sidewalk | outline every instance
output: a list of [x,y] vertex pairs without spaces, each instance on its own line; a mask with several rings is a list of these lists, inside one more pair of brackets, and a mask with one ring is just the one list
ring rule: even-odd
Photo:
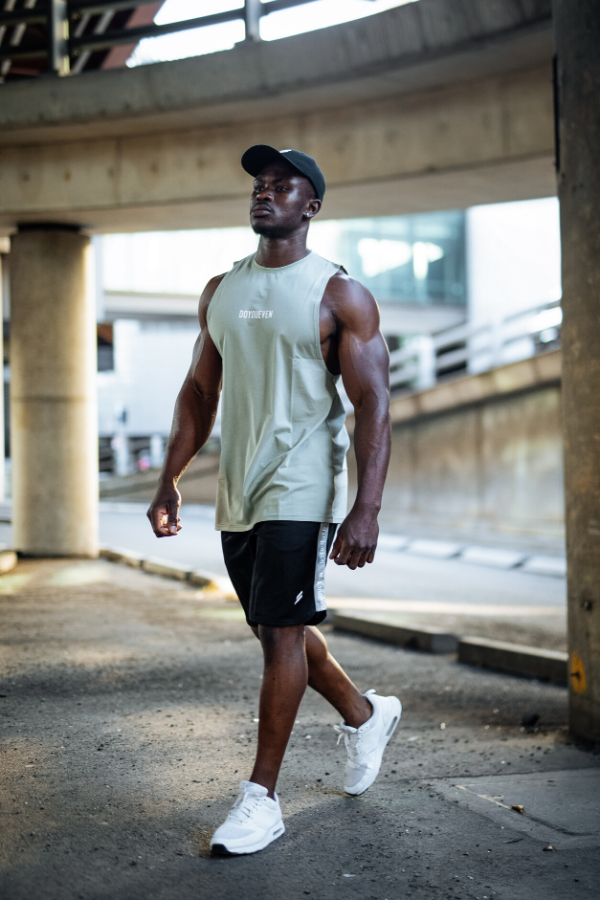
[[[449,897],[511,900],[596,897],[600,840],[600,755],[571,743],[566,733],[567,697],[565,689],[461,666],[450,656],[434,657],[329,632],[332,651],[361,688],[399,694],[405,707],[402,723],[388,750],[379,779],[362,798],[350,799],[339,789],[344,757],[331,728],[338,716],[309,690],[301,708],[278,786],[288,833],[260,855],[236,859],[210,859],[208,839],[233,803],[239,779],[248,776],[254,750],[262,657],[237,605],[188,586],[103,561],[26,561],[0,580],[2,631],[0,706],[3,763],[0,895],[7,900],[189,900],[280,899],[441,900]],[[524,716],[540,716],[534,729],[525,730],[521,723]]]

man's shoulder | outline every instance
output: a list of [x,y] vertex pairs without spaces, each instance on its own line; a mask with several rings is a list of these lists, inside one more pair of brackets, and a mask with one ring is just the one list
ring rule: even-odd
[[222,274],[212,277],[207,283],[202,293],[200,300],[200,304],[208,304],[214,295],[219,286],[228,273],[222,273]]
[[222,273],[222,274],[215,276],[208,281],[201,295],[199,300],[198,315],[201,327],[204,328],[206,325],[206,317],[211,302],[219,286],[227,274],[228,273]]
[[359,281],[348,274],[345,269],[341,269],[332,275],[326,286],[325,295],[333,301],[344,306],[357,304],[362,305],[369,305],[375,302],[373,296],[367,288]]
[[202,296],[207,295],[211,298],[223,280],[228,276],[229,276],[246,264],[251,261],[255,254],[250,254],[250,255],[240,260],[234,261],[231,267],[228,271],[212,277],[207,283],[204,289]]
[[375,299],[369,290],[360,282],[349,275],[344,271],[338,271],[329,280],[323,298],[328,309],[340,328],[353,332],[361,332],[365,330],[372,332],[379,330],[379,310]]

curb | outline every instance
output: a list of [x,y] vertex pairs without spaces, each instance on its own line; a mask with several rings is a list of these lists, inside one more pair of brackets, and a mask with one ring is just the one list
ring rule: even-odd
[[567,573],[567,565],[565,557],[536,555],[528,558],[521,567],[522,571],[533,574],[564,578]]
[[459,641],[458,654],[459,662],[544,681],[563,686],[568,685],[568,653],[559,651],[553,651],[474,637],[464,637]]
[[411,555],[446,560],[458,558],[465,549],[465,544],[438,540],[422,539],[411,539],[408,543],[403,551]]
[[99,550],[99,557],[115,563],[121,563],[133,568],[142,568],[143,557],[135,552],[122,549],[102,546]]
[[200,569],[193,569],[187,566],[155,557],[145,557],[135,552],[119,548],[105,546],[100,548],[99,555],[102,558],[114,563],[118,563],[142,570],[147,573],[188,583],[223,596],[227,599],[237,600],[237,596],[229,579]]
[[10,571],[16,566],[18,559],[17,554],[14,550],[8,549],[2,549],[0,552],[0,575],[5,574]]
[[181,581],[187,581],[191,573],[191,569],[183,565],[166,561],[156,557],[143,558],[141,565],[142,570],[148,573]]
[[537,575],[562,578],[566,577],[567,565],[566,557],[559,555],[541,555],[509,548],[481,546],[444,540],[417,538],[381,533],[378,544],[381,549],[391,552],[399,552],[414,556],[442,560],[451,560],[473,565],[505,570],[512,570]]
[[458,652],[458,662],[496,671],[564,686],[568,685],[568,656],[566,652],[548,650],[474,637],[459,637],[436,628],[423,626],[415,627],[393,623],[384,615],[369,614],[365,616],[330,610],[328,619],[336,630],[352,633],[408,649],[414,649],[437,654],[453,654]]
[[409,649],[415,649],[437,654],[452,654],[458,652],[459,638],[455,635],[433,627],[416,627],[394,624],[383,616],[356,616],[348,613],[333,611],[333,625],[336,629],[361,635]]

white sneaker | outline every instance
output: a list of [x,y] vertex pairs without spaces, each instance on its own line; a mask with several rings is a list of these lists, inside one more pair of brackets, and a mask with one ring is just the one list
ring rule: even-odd
[[369,690],[364,696],[368,698],[373,707],[373,713],[370,719],[357,729],[343,723],[333,727],[340,733],[339,742],[343,735],[348,756],[346,765],[344,781],[344,790],[350,795],[360,795],[370,787],[378,775],[381,765],[384,750],[396,728],[401,717],[402,707],[399,699],[393,696],[383,697],[376,695],[374,690]]
[[269,799],[267,788],[249,781],[240,781],[240,793],[232,809],[224,823],[217,829],[211,840],[211,849],[216,853],[233,855],[254,853],[264,848],[285,832],[278,796],[275,794],[275,800]]

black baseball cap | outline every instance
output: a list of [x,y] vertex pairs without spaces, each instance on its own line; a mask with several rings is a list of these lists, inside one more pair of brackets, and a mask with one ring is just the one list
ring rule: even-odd
[[289,163],[293,166],[312,183],[318,199],[322,201],[325,193],[326,186],[324,176],[314,158],[298,150],[290,149],[279,151],[268,145],[259,144],[249,148],[242,156],[241,163],[246,172],[255,177],[262,171],[267,164],[283,160]]

